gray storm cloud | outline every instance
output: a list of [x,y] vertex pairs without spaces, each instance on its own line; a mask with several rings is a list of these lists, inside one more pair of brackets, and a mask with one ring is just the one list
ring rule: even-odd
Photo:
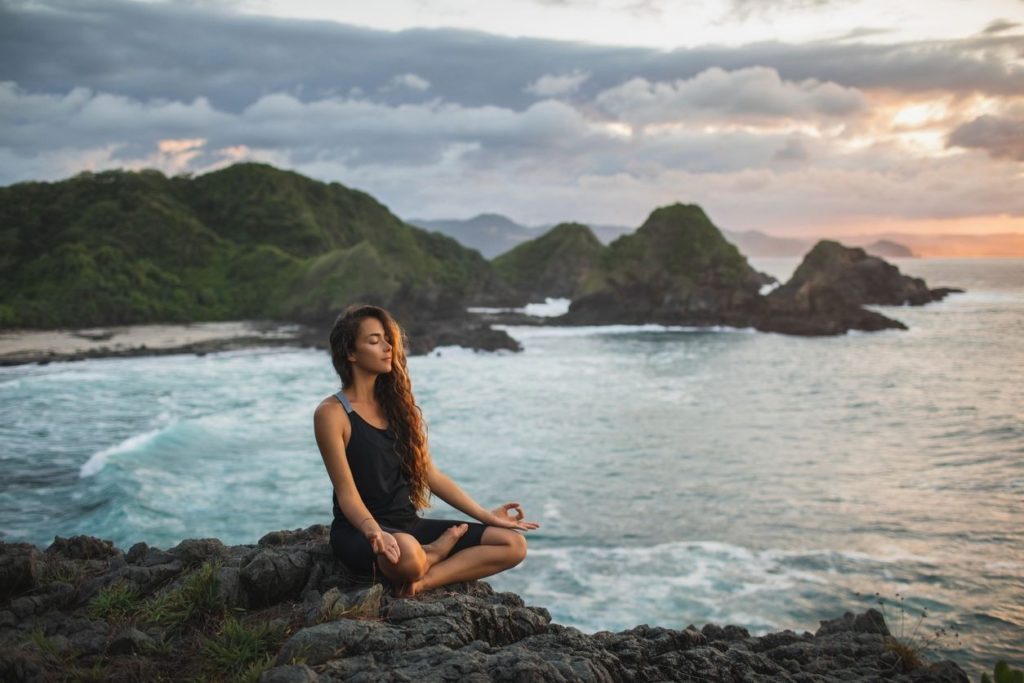
[[[658,51],[506,37],[449,29],[384,32],[331,23],[273,19],[202,10],[193,4],[40,1],[0,3],[0,182],[65,177],[82,168],[145,167],[202,172],[242,158],[268,161],[321,179],[336,180],[371,192],[405,215],[452,216],[497,209],[533,223],[569,219],[632,223],[658,202],[699,201],[736,228],[809,225],[840,215],[951,216],[999,211],[1024,215],[1020,176],[1006,168],[1020,159],[1020,118],[1006,109],[994,121],[981,117],[949,134],[949,145],[960,156],[937,160],[914,157],[892,139],[853,145],[821,128],[870,130],[873,113],[867,93],[874,87],[904,96],[940,92],[960,97],[1024,95],[1024,71],[1004,55],[1023,46],[1020,37],[987,34],[957,41],[877,46],[845,42]],[[964,174],[968,167],[983,177],[1010,176],[1004,192]],[[947,188],[926,197],[922,186]]]
[[1006,158],[1024,161],[1024,118],[1014,118],[991,115],[983,115],[956,128],[949,137],[949,146],[983,149],[996,158]]

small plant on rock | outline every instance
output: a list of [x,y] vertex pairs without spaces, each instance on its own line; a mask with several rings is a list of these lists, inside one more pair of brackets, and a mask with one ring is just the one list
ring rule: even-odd
[[[898,592],[894,594],[899,600],[899,617],[894,615],[890,635],[886,637],[885,645],[887,650],[895,653],[897,657],[896,666],[905,673],[926,665],[926,654],[934,649],[939,642],[950,633],[942,626],[929,633],[920,629],[922,622],[928,615],[925,607],[911,628],[903,605],[905,597]],[[877,603],[887,624],[891,623],[885,609],[886,599],[877,592],[873,595],[878,598]],[[954,638],[959,646],[959,633],[954,631]]]
[[994,666],[994,679],[989,677],[987,673],[983,673],[980,679],[981,683],[1024,683],[1024,671],[1011,668],[1006,661],[1001,660]]

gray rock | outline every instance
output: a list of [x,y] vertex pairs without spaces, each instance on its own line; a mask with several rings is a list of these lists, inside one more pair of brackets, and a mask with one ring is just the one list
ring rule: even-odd
[[294,658],[303,658],[307,664],[315,666],[339,657],[347,657],[366,653],[399,650],[405,647],[405,635],[401,630],[389,625],[377,622],[341,619],[300,630],[287,640],[278,655],[276,665],[289,664]]
[[133,627],[127,627],[117,634],[111,641],[107,649],[107,653],[111,655],[118,655],[136,653],[145,651],[147,646],[153,643],[152,638],[145,633]]
[[[53,552],[84,556],[107,552],[105,558],[64,559],[76,571],[95,574],[83,583],[75,602],[70,584],[55,583],[18,594],[0,612],[0,680],[53,680],[55,661],[27,647],[28,657],[1,649],[21,643],[36,629],[68,655],[108,657],[112,668],[139,673],[160,670],[147,643],[156,640],[179,649],[182,636],[147,623],[120,628],[113,637],[109,623],[87,618],[88,597],[118,580],[130,581],[147,596],[174,589],[197,564],[215,558],[222,562],[218,577],[219,597],[229,606],[268,610],[261,618],[279,633],[305,620],[308,626],[291,635],[275,654],[275,667],[264,673],[263,680],[402,681],[591,681],[597,683],[627,681],[790,681],[797,683],[868,681],[968,683],[961,668],[949,660],[903,673],[896,654],[885,647],[889,631],[881,614],[872,609],[822,621],[817,633],[784,631],[754,638],[741,626],[708,624],[677,629],[643,625],[616,633],[602,631],[591,635],[553,622],[543,607],[527,606],[515,593],[498,593],[483,581],[454,584],[407,599],[393,599],[380,583],[369,587],[352,582],[334,557],[322,524],[303,530],[274,532],[263,537],[258,545],[224,546],[214,539],[190,539],[168,552],[137,543],[126,555],[86,536],[60,544]],[[31,580],[32,549],[0,546],[0,566],[15,567]],[[370,605],[359,620],[341,614],[356,604]],[[197,654],[177,650],[189,668]]]
[[314,670],[303,664],[297,665],[285,665],[275,667],[264,672],[259,679],[259,683],[315,683],[319,681],[319,677]]
[[256,607],[278,603],[283,600],[296,598],[304,586],[310,570],[311,560],[309,553],[301,550],[288,551],[268,548],[260,551],[242,567],[240,576],[243,588],[247,592],[249,604]]
[[202,539],[187,539],[172,548],[168,552],[180,559],[186,567],[191,568],[202,564],[206,562],[222,558],[225,553],[225,545],[217,538],[204,538]]
[[330,589],[314,603],[307,613],[306,624],[311,625],[341,617],[366,619],[379,617],[384,596],[383,586],[379,583],[368,588],[342,592],[336,587]]
[[821,621],[815,637],[836,633],[849,632],[874,633],[882,635],[890,635],[883,616],[879,611],[870,607],[864,614],[856,615],[847,611],[841,618]]
[[17,598],[10,603],[10,611],[19,619],[32,615],[42,613],[49,610],[62,608],[72,602],[76,594],[74,587],[64,582],[55,582],[45,587],[41,593]]
[[229,607],[240,607],[244,608],[248,607],[248,596],[241,586],[240,571],[237,567],[232,567],[228,566],[220,569],[218,573],[217,592],[218,597]]
[[38,585],[41,555],[31,543],[7,543],[0,541],[0,600],[5,601],[12,597],[33,589]]
[[58,554],[66,558],[83,560],[94,559],[106,559],[121,553],[114,546],[112,541],[81,535],[68,538],[56,536],[53,542],[45,551],[49,554]]

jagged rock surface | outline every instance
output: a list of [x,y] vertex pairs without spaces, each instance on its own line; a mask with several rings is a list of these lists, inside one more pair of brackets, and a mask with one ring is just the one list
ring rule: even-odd
[[[737,625],[673,628],[643,625],[624,631],[589,634],[553,622],[546,608],[526,605],[517,594],[496,592],[484,581],[457,584],[406,599],[393,598],[379,586],[357,585],[330,552],[327,526],[317,525],[305,529],[267,533],[256,545],[226,546],[216,539],[189,539],[166,551],[138,542],[126,554],[107,542],[89,537],[59,538],[43,554],[29,544],[0,544],[0,560],[6,593],[0,604],[0,680],[39,681],[63,677],[71,667],[93,667],[109,680],[176,680],[203,676],[201,652],[187,651],[186,638],[142,622],[115,624],[89,617],[89,603],[104,587],[126,581],[142,594],[168,592],[205,564],[217,562],[217,597],[225,607],[248,610],[250,617],[283,627],[283,636],[260,678],[267,683],[290,681],[792,681],[802,683],[830,681],[968,682],[959,666],[948,660],[904,671],[896,654],[885,646],[890,635],[881,614],[873,609],[822,622],[816,633],[785,631],[754,637]],[[33,631],[48,642],[45,652],[31,646]]]

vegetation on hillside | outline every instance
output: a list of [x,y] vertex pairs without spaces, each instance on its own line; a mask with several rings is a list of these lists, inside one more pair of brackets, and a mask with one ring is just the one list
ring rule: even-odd
[[413,294],[420,313],[441,301],[462,302],[494,280],[493,269],[478,252],[462,247],[454,239],[407,225],[369,195],[334,183],[327,184],[264,164],[242,163],[197,177],[168,177],[156,170],[85,172],[60,182],[26,182],[0,188],[0,327],[44,328],[158,322],[183,322],[248,318],[274,318],[323,324],[341,305],[359,299],[390,306],[399,291]]
[[615,240],[603,251],[598,268],[594,269],[584,284],[584,293],[588,294],[602,290],[629,289],[641,288],[684,296],[698,286],[738,287],[749,279],[751,271],[746,259],[733,244],[727,241],[698,205],[676,203],[654,210],[638,230]]
[[578,223],[562,223],[535,239],[520,244],[492,260],[493,265],[503,279],[518,291],[537,297],[551,296],[572,298],[576,296],[586,278],[599,261],[604,247],[588,227]]

